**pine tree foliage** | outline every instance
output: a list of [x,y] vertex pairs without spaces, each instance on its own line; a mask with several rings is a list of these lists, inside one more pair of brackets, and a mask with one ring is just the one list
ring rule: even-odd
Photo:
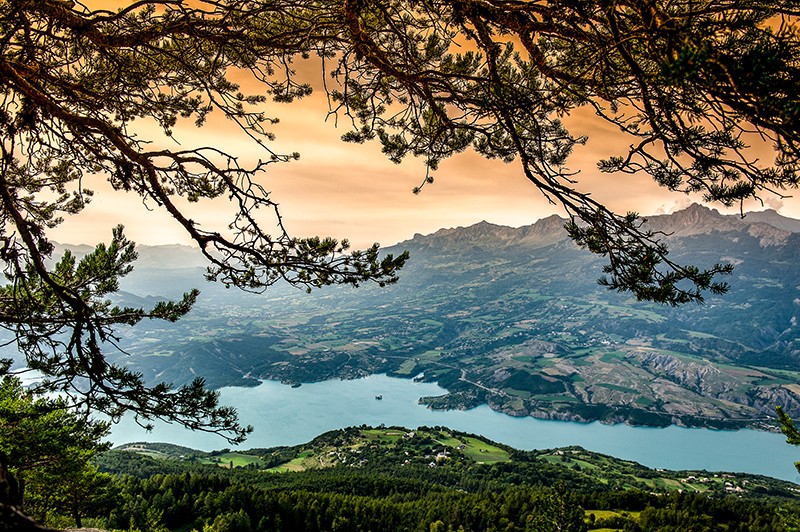
[[[785,412],[782,407],[778,406],[776,410],[779,425],[783,433],[786,437],[786,442],[791,445],[800,446],[800,432],[797,428],[792,418],[787,414]],[[795,462],[796,469],[800,472],[800,462]]]
[[[349,244],[328,238],[293,238],[285,231],[275,203],[257,179],[268,166],[296,158],[272,152],[264,142],[272,137],[266,128],[273,121],[258,106],[266,96],[247,96],[227,77],[233,68],[250,72],[280,102],[308,93],[306,87],[279,77],[291,56],[308,50],[307,38],[294,33],[290,6],[255,7],[245,2],[184,4],[180,2],[139,2],[116,11],[92,10],[78,3],[57,1],[0,2],[0,31],[2,35],[0,129],[2,137],[0,254],[9,283],[0,290],[0,323],[14,334],[28,366],[46,375],[40,391],[57,391],[115,418],[131,409],[144,424],[155,418],[177,421],[189,427],[221,433],[233,441],[242,441],[250,429],[239,425],[234,410],[218,406],[218,394],[205,389],[202,378],[176,390],[166,383],[148,387],[141,376],[108,361],[104,350],[116,348],[115,327],[134,325],[143,319],[175,320],[189,311],[198,293],[187,293],[180,302],[158,304],[151,310],[114,307],[105,298],[118,289],[119,279],[131,271],[136,251],[118,227],[109,245],[101,245],[79,261],[68,252],[51,270],[46,264],[54,249],[46,230],[82,210],[93,194],[88,183],[104,176],[116,190],[140,195],[146,203],[166,210],[189,233],[209,261],[208,278],[256,292],[280,280],[308,289],[331,284],[392,283],[406,256],[380,256],[377,245],[365,251],[348,251]],[[132,122],[152,119],[168,136],[179,119],[192,119],[200,127],[213,109],[232,120],[264,148],[265,159],[246,169],[233,156],[212,147],[181,149],[154,148],[134,131]],[[193,202],[227,196],[234,208],[234,217],[225,233],[200,227],[179,208],[177,197]],[[259,211],[272,211],[273,217],[259,217]],[[284,12],[283,22],[272,15]]]
[[[88,462],[100,452],[108,449],[111,445],[102,441],[108,434],[110,423],[94,421],[73,411],[64,399],[37,398],[23,388],[19,379],[6,376],[0,382],[0,454],[2,458],[3,478],[8,480],[8,493],[0,493],[0,506],[13,505],[23,509],[26,514],[34,515],[39,523],[48,524],[48,514],[59,509],[74,516],[78,524],[87,509],[100,504],[110,484],[110,477],[101,474]],[[5,520],[0,517],[0,530]]]
[[[62,392],[115,417],[130,409],[146,420],[159,416],[241,440],[247,432],[199,381],[177,390],[166,384],[148,387],[140,377],[108,362],[105,349],[114,349],[114,329],[146,319],[177,319],[188,311],[197,294],[149,310],[117,308],[105,302],[136,255],[121,231],[80,261],[67,254],[51,270],[46,264],[54,249],[46,231],[83,209],[92,196],[92,182],[105,178],[118,192],[139,195],[147,205],[166,211],[200,247],[209,262],[208,279],[257,292],[280,280],[308,289],[326,284],[392,283],[407,256],[381,256],[377,247],[351,253],[345,240],[290,237],[260,176],[272,167],[298,157],[270,149],[277,103],[290,103],[310,93],[310,86],[294,74],[294,63],[315,55],[320,58],[333,113],[353,126],[343,139],[352,142],[378,141],[387,157],[398,163],[409,155],[424,157],[428,171],[417,191],[432,182],[440,161],[469,148],[488,158],[519,164],[520,172],[573,218],[566,230],[577,243],[608,258],[603,285],[671,305],[697,301],[728,288],[717,276],[730,272],[730,265],[686,266],[671,260],[662,236],[646,230],[636,213],[617,214],[579,188],[568,157],[587,137],[570,131],[562,118],[581,108],[589,109],[629,138],[630,148],[598,162],[598,170],[621,176],[644,173],[669,190],[703,194],[706,200],[732,205],[768,194],[783,195],[798,185],[798,8],[795,1],[552,0],[547,2],[506,0],[342,0],[328,3],[311,0],[142,0],[111,9],[69,0],[0,0],[0,255],[9,281],[0,294],[0,321],[17,339],[28,363],[46,375],[45,389]],[[155,124],[168,137],[182,121],[204,126],[212,113],[226,117],[263,149],[264,158],[250,165],[214,146],[163,147],[136,130],[139,123]],[[227,197],[234,210],[228,228],[206,228],[193,220],[181,201],[201,202]],[[759,160],[758,148],[765,142],[774,149],[774,161]],[[236,81],[241,79],[257,82],[249,94]]]

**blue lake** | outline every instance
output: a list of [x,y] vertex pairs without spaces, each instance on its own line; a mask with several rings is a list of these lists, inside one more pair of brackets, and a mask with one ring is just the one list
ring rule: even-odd
[[[651,428],[517,418],[495,412],[485,406],[466,411],[433,411],[416,403],[419,397],[446,393],[438,385],[388,377],[384,375],[374,375],[367,378],[347,381],[335,380],[309,384],[296,388],[269,381],[254,388],[225,388],[220,391],[223,404],[237,407],[242,423],[252,425],[255,430],[241,448],[269,447],[304,443],[329,430],[356,425],[396,425],[411,428],[440,425],[467,432],[479,434],[519,449],[529,450],[578,445],[590,450],[638,462],[650,467],[679,470],[688,469],[756,473],[800,483],[800,476],[792,464],[800,459],[800,449],[786,444],[784,435],[751,430],[722,431],[676,427]],[[113,428],[110,440],[116,444],[138,441],[167,442],[205,450],[230,447],[220,436],[186,430],[178,426],[159,423],[149,434],[126,417]]]

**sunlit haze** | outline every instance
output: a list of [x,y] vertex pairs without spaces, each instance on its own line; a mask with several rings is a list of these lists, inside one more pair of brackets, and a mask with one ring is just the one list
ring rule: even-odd
[[[272,199],[279,203],[285,225],[292,236],[321,235],[350,240],[354,247],[365,247],[377,242],[387,246],[412,237],[416,233],[429,233],[443,227],[467,226],[482,221],[511,226],[524,226],[551,214],[564,214],[525,179],[517,162],[488,161],[469,151],[443,163],[435,175],[435,183],[425,187],[420,195],[411,193],[424,179],[424,161],[410,157],[397,166],[386,159],[376,141],[361,145],[343,143],[339,137],[349,129],[346,117],[328,117],[328,101],[318,82],[314,95],[291,104],[268,103],[269,114],[281,120],[271,128],[277,139],[268,146],[277,153],[300,152],[299,161],[271,165],[258,180],[272,195]],[[578,186],[618,212],[634,211],[644,215],[670,213],[699,199],[661,189],[648,176],[608,175],[597,172],[596,163],[601,157],[622,153],[627,144],[607,125],[586,112],[566,120],[574,134],[589,134],[589,142],[575,151],[570,161],[570,170],[578,170]],[[141,244],[191,243],[180,225],[154,205],[143,204],[136,194],[111,191],[101,175],[85,179],[84,186],[95,191],[93,202],[79,215],[71,217],[50,234],[56,241],[73,244],[92,244],[109,239],[113,225],[124,223],[128,237]],[[172,140],[160,139],[173,147],[215,146],[237,156],[243,166],[270,155],[229,121],[216,117],[199,130],[190,122],[178,126]],[[233,216],[234,208],[224,198],[189,206],[192,216],[204,229],[223,231]],[[784,199],[764,197],[764,206],[754,202],[747,211],[773,207],[786,216],[800,217],[800,202],[795,198]],[[142,123],[141,138],[157,138],[155,130]],[[299,65],[310,73],[313,64]],[[723,212],[737,212],[712,205]]]

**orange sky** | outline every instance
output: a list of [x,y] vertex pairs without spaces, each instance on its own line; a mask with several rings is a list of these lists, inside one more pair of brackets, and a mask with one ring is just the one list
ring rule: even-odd
[[[409,158],[398,166],[386,160],[376,142],[359,145],[342,143],[338,138],[346,129],[325,121],[327,107],[319,98],[287,105],[282,103],[275,110],[282,123],[272,128],[278,139],[270,145],[278,152],[300,152],[301,160],[270,167],[259,179],[280,205],[286,227],[295,236],[319,235],[350,239],[354,246],[363,247],[378,242],[388,246],[419,233],[430,233],[440,228],[469,225],[484,220],[499,224],[517,226],[529,224],[544,216],[564,212],[548,203],[538,190],[523,177],[518,165],[485,160],[473,153],[465,153],[445,162],[435,174],[437,180],[415,196],[411,190],[423,180],[425,169],[420,159]],[[140,244],[190,243],[176,222],[160,211],[148,209],[136,195],[113,192],[97,181],[89,185],[97,194],[82,214],[70,218],[51,234],[59,242],[93,244],[109,237],[112,225],[125,223],[127,236]],[[574,153],[570,167],[581,170],[580,184],[620,213],[631,210],[644,214],[669,212],[687,205],[691,198],[660,188],[645,176],[602,175],[594,169],[597,160],[608,153],[614,134],[587,117],[571,127],[592,132],[588,144]],[[198,131],[192,127],[178,128],[174,134],[182,147],[208,145],[223,148],[247,161],[264,157],[262,149],[235,128],[214,121]],[[231,217],[231,206],[223,199],[191,206],[194,217],[209,228],[224,229]],[[795,198],[787,200],[770,199],[768,206],[779,208],[783,214],[800,218],[800,202]]]
[[[469,225],[482,220],[512,226],[526,225],[553,213],[564,214],[557,206],[550,205],[537,189],[524,178],[517,163],[490,162],[468,152],[443,163],[435,175],[437,181],[415,196],[411,190],[423,180],[425,170],[421,160],[408,158],[400,165],[394,165],[381,154],[378,142],[361,145],[345,144],[338,139],[347,129],[325,120],[328,108],[323,92],[318,89],[313,96],[291,104],[268,104],[269,113],[282,121],[271,129],[278,137],[270,146],[275,152],[302,154],[299,161],[272,166],[259,179],[281,207],[285,225],[293,236],[321,235],[348,239],[358,248],[377,242],[387,246],[412,237],[416,233],[430,233],[440,228]],[[658,187],[647,176],[607,175],[595,171],[596,160],[611,154],[620,154],[625,147],[611,127],[587,114],[569,118],[572,134],[590,134],[589,142],[574,153],[569,166],[580,171],[580,186],[620,213],[632,210],[645,215],[668,212],[688,205],[690,198]],[[113,192],[99,179],[84,184],[96,191],[95,198],[82,214],[71,217],[50,234],[57,242],[92,244],[109,239],[112,226],[124,222],[128,237],[140,244],[191,243],[175,221],[156,209],[148,209],[136,195]],[[206,145],[220,148],[240,157],[243,163],[265,157],[263,150],[228,122],[216,118],[199,131],[190,124],[175,129],[175,138],[182,148]],[[231,218],[231,206],[223,199],[191,206],[193,218],[204,224],[206,229],[223,230]],[[800,218],[800,200],[766,198],[768,207],[778,208],[784,215]],[[317,89],[320,85],[319,68],[309,61],[299,69],[315,75]],[[151,135],[146,128],[141,135]],[[161,139],[169,145],[175,141]]]

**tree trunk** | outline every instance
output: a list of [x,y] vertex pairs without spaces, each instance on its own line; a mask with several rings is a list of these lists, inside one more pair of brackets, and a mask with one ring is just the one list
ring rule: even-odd
[[21,506],[22,502],[21,484],[16,479],[8,470],[8,457],[4,452],[0,452],[0,503]]
[[56,532],[56,530],[41,526],[28,517],[23,514],[18,508],[21,504],[21,487],[8,470],[8,458],[4,453],[0,452],[0,532]]

